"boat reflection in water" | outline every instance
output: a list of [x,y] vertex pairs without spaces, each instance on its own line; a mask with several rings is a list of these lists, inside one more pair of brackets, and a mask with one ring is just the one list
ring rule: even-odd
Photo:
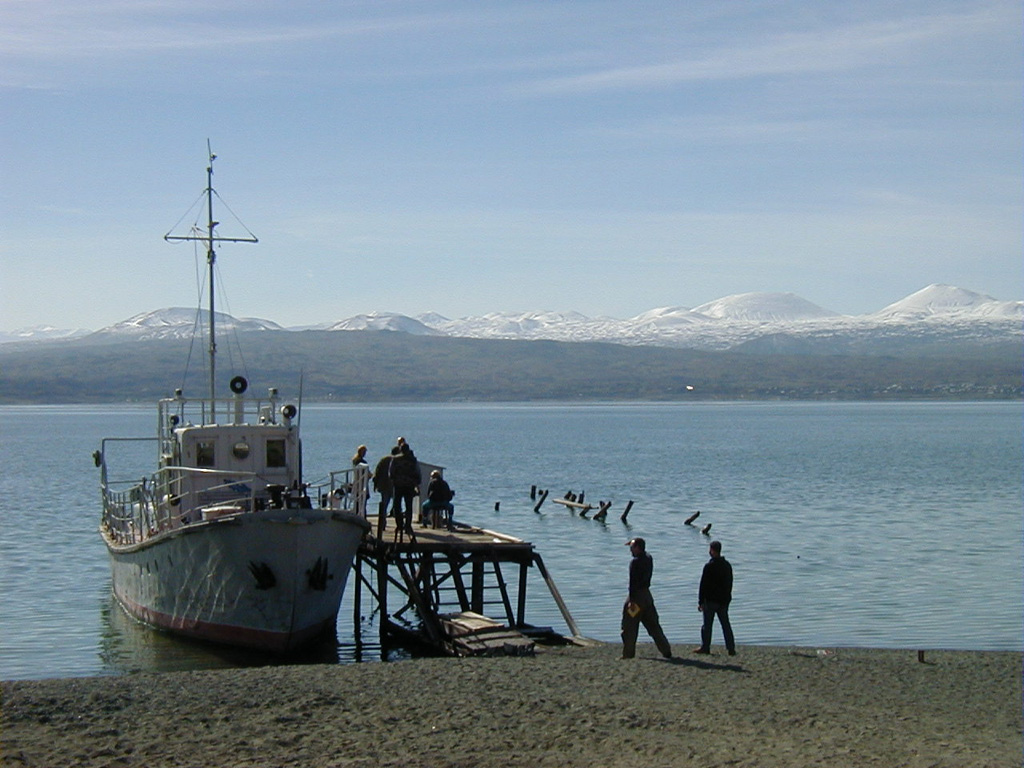
[[223,669],[280,665],[375,663],[389,661],[400,661],[428,654],[397,645],[382,646],[378,639],[378,633],[370,623],[364,624],[363,632],[358,634],[374,641],[340,642],[336,636],[327,636],[286,656],[220,644],[198,641],[154,629],[128,615],[111,595],[101,606],[101,632],[99,654],[103,674],[115,676],[138,673]]

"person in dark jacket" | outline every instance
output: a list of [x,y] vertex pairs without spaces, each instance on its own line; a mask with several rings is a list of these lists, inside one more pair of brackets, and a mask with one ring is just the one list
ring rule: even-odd
[[[408,443],[402,442],[398,454],[392,457],[389,469],[389,476],[392,483],[394,496],[394,505],[393,510],[401,530],[412,536],[413,500],[418,491],[422,478],[418,462],[411,448]],[[402,508],[404,503],[404,513]]]
[[374,488],[381,496],[378,508],[378,514],[382,530],[386,525],[386,519],[393,496],[393,487],[390,477],[390,466],[392,458],[399,452],[400,448],[394,447],[390,454],[386,455],[379,460],[375,467],[373,475],[373,482]]
[[736,655],[735,641],[728,614],[728,608],[732,598],[733,574],[732,566],[721,554],[721,543],[713,540],[709,547],[710,561],[704,566],[699,588],[698,608],[703,614],[703,623],[701,631],[701,645],[694,649],[694,653],[709,654],[714,620],[717,615],[721,627],[729,656]]
[[451,501],[455,493],[445,481],[439,469],[435,469],[431,472],[429,484],[427,490],[427,500],[421,505],[424,525],[432,525],[432,518],[444,512],[448,513],[448,524],[449,530],[453,508]]
[[641,622],[663,656],[669,659],[672,655],[670,645],[663,631],[650,589],[653,570],[653,559],[646,551],[646,541],[638,537],[627,542],[632,556],[629,569],[629,589],[628,598],[623,608],[621,630],[623,646],[622,659],[634,658],[639,626]]

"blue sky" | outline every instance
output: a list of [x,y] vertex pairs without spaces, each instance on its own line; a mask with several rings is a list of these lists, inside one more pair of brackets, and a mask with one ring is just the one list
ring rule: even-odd
[[35,325],[98,328],[150,309],[197,304],[196,258],[190,245],[170,245],[162,239],[204,189],[207,138],[218,156],[214,186],[261,244],[224,246],[217,259],[228,312],[293,325],[331,321],[374,310],[459,317],[492,311],[565,310],[624,318],[661,306],[694,306],[732,293],[790,291],[829,309],[854,315],[874,311],[933,282],[950,283],[1007,300],[1022,298],[1022,22],[1019,2],[918,0],[839,3],[818,1],[486,2],[354,2],[226,0],[0,0],[0,330]]

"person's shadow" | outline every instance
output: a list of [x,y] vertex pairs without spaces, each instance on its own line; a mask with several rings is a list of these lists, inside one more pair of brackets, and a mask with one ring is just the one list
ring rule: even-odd
[[746,669],[736,662],[717,663],[706,659],[696,659],[679,656],[673,656],[669,658],[653,658],[650,660],[674,665],[690,667],[702,669],[728,671],[732,672],[747,673]]

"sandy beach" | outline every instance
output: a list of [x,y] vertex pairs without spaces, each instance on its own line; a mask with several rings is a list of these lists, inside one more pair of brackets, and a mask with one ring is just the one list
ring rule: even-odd
[[426,766],[703,766],[1020,766],[1022,754],[1021,707],[1022,657],[1016,652],[926,652],[923,664],[915,651],[744,647],[732,658],[716,647],[711,656],[694,656],[689,646],[675,646],[675,659],[661,659],[651,644],[640,644],[636,660],[620,660],[620,646],[542,649],[533,658],[424,659],[392,663],[277,667],[2,683],[1,752],[3,766],[190,766],[217,767],[336,766],[341,767]]

